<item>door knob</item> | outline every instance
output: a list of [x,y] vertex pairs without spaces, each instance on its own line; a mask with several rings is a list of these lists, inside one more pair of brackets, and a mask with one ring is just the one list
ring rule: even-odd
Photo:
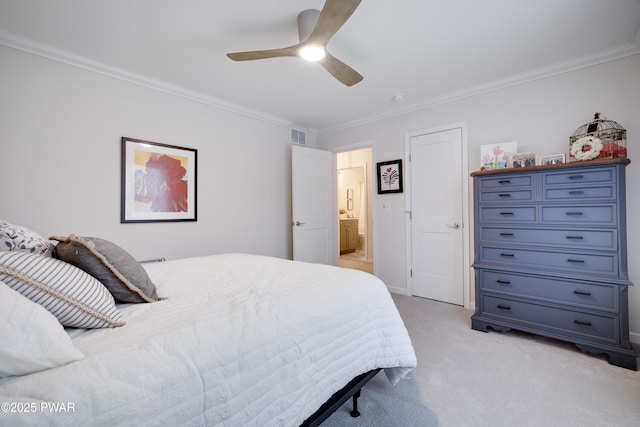
[[296,221],[295,224],[296,226],[300,226],[306,223],[302,222]]
[[460,228],[460,224],[456,222],[456,223],[451,224],[447,224],[445,225],[449,228],[458,229]]

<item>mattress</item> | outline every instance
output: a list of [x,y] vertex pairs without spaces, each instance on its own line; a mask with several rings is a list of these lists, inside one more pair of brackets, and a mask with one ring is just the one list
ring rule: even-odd
[[0,383],[1,425],[92,426],[136,425],[251,426],[297,426],[354,377],[375,368],[383,368],[390,383],[397,384],[416,364],[416,357],[405,327],[385,285],[374,276],[360,271],[247,254],[225,254],[146,264],[145,268],[164,300],[152,303],[123,305],[119,307],[127,325],[116,328],[69,331],[75,345],[86,357],[63,366],[23,376],[5,378]]

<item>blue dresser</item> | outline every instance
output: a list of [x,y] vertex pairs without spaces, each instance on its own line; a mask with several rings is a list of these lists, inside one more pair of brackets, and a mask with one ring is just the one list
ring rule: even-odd
[[489,327],[503,331],[515,329],[571,342],[584,351],[607,355],[610,364],[636,370],[636,356],[629,341],[628,302],[628,287],[632,285],[628,279],[626,241],[625,172],[628,159],[610,159],[542,166],[475,172],[471,174],[474,180],[475,250],[474,258],[476,310],[472,318],[472,329],[487,332]]

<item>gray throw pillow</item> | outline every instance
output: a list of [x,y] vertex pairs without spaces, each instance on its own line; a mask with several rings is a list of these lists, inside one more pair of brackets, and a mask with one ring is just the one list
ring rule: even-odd
[[54,251],[54,256],[83,270],[99,280],[110,292],[116,301],[130,303],[153,302],[160,300],[155,286],[142,266],[126,251],[112,242],[102,239],[90,237],[80,237],[73,234],[66,237],[51,236],[50,239],[58,241]]

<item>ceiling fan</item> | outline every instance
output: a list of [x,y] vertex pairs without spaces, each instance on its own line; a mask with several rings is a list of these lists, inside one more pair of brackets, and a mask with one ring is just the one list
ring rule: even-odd
[[298,30],[300,43],[287,47],[276,49],[230,53],[226,56],[235,61],[241,61],[290,56],[297,57],[317,62],[338,80],[347,86],[351,86],[359,82],[363,79],[362,75],[327,52],[326,46],[329,41],[355,11],[362,0],[326,0],[321,11],[310,9],[302,11],[298,16]]

